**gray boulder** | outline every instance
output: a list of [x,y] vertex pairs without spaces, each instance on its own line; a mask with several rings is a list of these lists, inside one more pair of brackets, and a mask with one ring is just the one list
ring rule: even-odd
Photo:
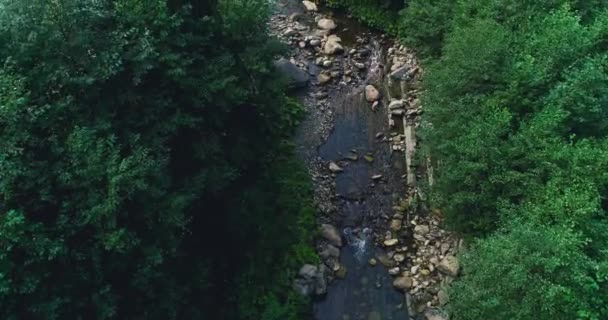
[[306,72],[305,72],[289,61],[289,60],[282,58],[275,62],[275,66],[280,73],[287,79],[292,87],[299,88],[305,87],[309,81],[309,77]]

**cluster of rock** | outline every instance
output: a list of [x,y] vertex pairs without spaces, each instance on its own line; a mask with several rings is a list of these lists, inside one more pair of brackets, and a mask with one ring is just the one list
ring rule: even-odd
[[389,75],[385,78],[384,87],[388,104],[386,110],[390,126],[395,128],[399,120],[403,125],[403,133],[392,132],[389,139],[392,151],[404,151],[407,167],[408,200],[402,200],[393,208],[394,214],[386,220],[386,233],[377,236],[378,245],[385,248],[385,254],[369,261],[372,266],[378,261],[388,269],[389,274],[394,277],[393,287],[405,293],[411,316],[423,313],[428,320],[441,320],[446,318],[441,309],[448,301],[446,287],[458,275],[460,267],[456,254],[460,243],[456,236],[442,229],[440,212],[436,210],[431,214],[421,214],[419,208],[409,205],[414,199],[423,200],[416,184],[416,169],[414,165],[416,146],[415,128],[419,126],[422,110],[418,96],[418,81],[422,71],[413,53],[399,44],[389,48],[385,72]]
[[299,293],[304,296],[319,295],[324,295],[327,291],[327,286],[336,278],[344,278],[346,275],[346,268],[339,262],[340,256],[340,249],[343,245],[340,233],[333,225],[327,224],[322,224],[320,230],[321,240],[317,248],[323,263],[316,265],[307,264],[302,266],[296,278],[293,283],[293,288]]
[[460,242],[455,236],[440,228],[440,217],[436,214],[425,216],[415,215],[410,221],[404,216],[405,208],[398,207],[389,224],[389,228],[383,238],[379,240],[386,250],[386,256],[379,260],[388,268],[388,272],[395,277],[393,284],[396,289],[404,291],[408,298],[412,314],[425,312],[436,307],[444,306],[447,302],[447,295],[445,289],[450,282],[458,275],[460,268],[456,253]]

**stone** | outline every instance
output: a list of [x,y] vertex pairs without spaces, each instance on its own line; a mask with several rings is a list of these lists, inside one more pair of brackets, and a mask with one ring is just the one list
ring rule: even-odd
[[372,180],[377,181],[382,179],[384,177],[380,174],[377,174],[372,176]]
[[446,305],[449,301],[449,297],[447,293],[444,289],[441,289],[437,294],[438,302],[439,300],[439,305],[442,306]]
[[448,320],[448,317],[438,310],[432,309],[428,309],[424,314],[426,320]]
[[366,68],[365,64],[359,62],[355,62],[354,64],[356,68],[360,69],[361,70],[365,69]]
[[393,282],[393,286],[397,289],[405,291],[411,288],[413,284],[413,280],[409,277],[401,276],[403,277],[397,277]]
[[448,244],[446,241],[446,243],[442,243],[440,248],[442,256],[443,255],[445,255],[449,250],[451,246],[449,242]]
[[394,246],[398,244],[399,240],[395,238],[391,239],[389,239],[384,241],[384,245],[387,247],[389,247]]
[[377,260],[375,258],[370,258],[372,259],[369,259],[368,263],[370,264],[368,265],[375,266],[377,265]]
[[324,61],[323,61],[322,65],[327,68],[332,66],[333,62],[330,60],[326,60]]
[[326,73],[320,73],[317,77],[319,84],[325,84],[329,82],[332,79],[330,75]]
[[459,259],[454,256],[449,255],[440,261],[440,262],[437,267],[438,270],[443,273],[450,276],[455,277],[457,276],[460,270]]
[[392,100],[389,104],[389,110],[403,109],[404,107],[404,105],[403,100],[399,100],[395,99],[396,100]]
[[284,36],[288,37],[296,35],[298,33],[295,29],[289,28],[287,28],[283,33]]
[[313,39],[309,41],[309,44],[314,47],[316,47],[320,45],[321,44],[321,40],[317,39]]
[[372,85],[367,85],[365,88],[365,96],[367,101],[369,102],[373,102],[378,100],[380,96],[380,94],[378,90]]
[[283,58],[278,60],[274,64],[279,72],[281,74],[287,79],[290,86],[297,88],[305,87],[309,80],[309,76],[304,71],[299,68],[294,64],[288,60]]
[[295,279],[292,285],[293,289],[299,294],[303,296],[309,296],[313,293],[315,288],[313,283],[307,280],[303,279]]
[[318,269],[315,265],[306,264],[301,267],[301,268],[298,273],[299,276],[304,279],[312,279],[316,276]]
[[389,258],[386,254],[379,254],[378,256],[377,254],[377,259],[381,264],[387,268],[391,268],[395,267],[395,262]]
[[321,227],[321,233],[322,237],[326,239],[329,243],[337,247],[341,247],[342,245],[342,239],[340,234],[338,230],[333,225],[327,224],[322,224]]
[[395,268],[390,268],[388,271],[389,274],[393,276],[395,276],[399,274],[400,270],[400,268],[398,267],[393,267]]
[[343,168],[342,168],[336,163],[332,161],[332,162],[329,163],[329,170],[333,173],[338,173],[343,172]]
[[396,262],[400,263],[404,261],[405,261],[405,255],[403,254],[395,254],[393,257],[393,258]]
[[316,295],[323,295],[328,292],[327,291],[329,272],[329,270],[325,265],[321,264],[317,267],[317,273],[315,274],[314,283],[314,291]]
[[306,1],[302,1],[302,2],[305,7],[307,11],[318,11],[317,5],[313,2],[305,0]]
[[409,65],[405,65],[395,69],[395,70],[390,73],[390,77],[395,80],[405,80],[407,77],[408,72],[410,68],[410,66]]
[[339,250],[336,246],[329,244],[327,246],[323,247],[323,249],[319,252],[319,256],[322,258],[326,259],[331,258],[339,258],[340,256],[340,248]]
[[372,163],[374,160],[373,156],[369,155],[365,155],[364,157],[365,161],[369,162],[367,163]]
[[402,221],[398,219],[392,219],[389,226],[390,230],[391,230],[395,232],[400,230],[402,226]]
[[325,30],[333,30],[337,27],[335,22],[331,19],[325,18],[321,18],[317,23],[317,25],[320,29]]
[[421,275],[424,276],[429,276],[431,272],[429,271],[431,270],[426,269],[422,269],[420,272]]
[[343,46],[341,44],[341,38],[335,35],[330,35],[327,40],[324,46],[323,51],[326,55],[331,55],[343,52],[344,50]]
[[414,233],[418,235],[423,236],[429,233],[430,230],[428,226],[424,225],[417,225],[414,229]]

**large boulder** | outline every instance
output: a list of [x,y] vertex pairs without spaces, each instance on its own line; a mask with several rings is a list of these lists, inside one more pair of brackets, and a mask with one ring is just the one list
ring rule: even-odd
[[341,247],[342,245],[342,239],[340,233],[337,228],[332,225],[328,224],[322,224],[321,227],[321,233],[322,237],[326,239],[329,243],[337,247]]
[[313,2],[305,0],[302,2],[305,7],[307,11],[316,11],[318,10],[317,5]]
[[365,88],[365,96],[367,101],[369,102],[373,102],[378,100],[380,96],[380,94],[378,90],[372,85],[367,85]]
[[409,289],[413,286],[413,279],[409,277],[404,276],[402,277],[398,277],[393,281],[393,285],[396,289],[400,290],[405,291]]
[[337,26],[335,22],[331,19],[325,18],[318,20],[317,25],[318,27],[323,30],[332,30],[336,28]]
[[448,255],[438,263],[437,269],[443,273],[450,276],[455,277],[457,276],[460,270],[459,259],[454,256]]
[[329,244],[320,249],[319,256],[325,259],[332,258],[339,258],[340,256],[340,248],[339,250],[336,246]]
[[299,68],[287,59],[282,58],[275,62],[275,66],[280,73],[287,79],[289,83],[292,87],[300,88],[306,86],[309,80],[308,74]]
[[342,45],[341,44],[341,38],[335,35],[329,35],[327,39],[323,48],[323,52],[327,55],[332,55],[340,53],[344,51],[344,49]]

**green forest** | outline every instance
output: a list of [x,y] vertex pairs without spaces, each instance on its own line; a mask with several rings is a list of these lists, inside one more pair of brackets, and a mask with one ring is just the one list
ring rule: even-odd
[[[608,1],[534,0],[413,0],[405,2],[382,0],[331,0],[332,5],[345,7],[361,20],[393,34],[424,58],[423,103],[425,111],[422,136],[425,155],[431,155],[436,167],[436,184],[432,187],[433,204],[443,211],[447,226],[469,239],[470,247],[463,255],[464,274],[451,288],[449,310],[453,320],[500,319],[608,319],[608,199]],[[398,12],[390,8],[396,5],[402,9]]]
[[302,108],[286,96],[284,82],[275,72],[271,62],[286,49],[266,34],[266,22],[271,8],[265,0],[180,1],[150,0],[4,0],[0,2],[0,240],[0,319],[294,319],[307,311],[305,301],[290,292],[291,279],[302,262],[317,259],[311,245],[314,223],[309,179],[303,165],[293,158],[289,137],[302,115]]
[[[269,35],[267,23],[274,3],[263,0],[0,0],[0,319],[174,319],[309,320],[310,302],[293,291],[290,284],[301,264],[319,261],[312,243],[317,230],[310,177],[303,163],[294,155],[293,132],[305,113],[272,63],[289,49]],[[461,253],[463,272],[450,288],[448,310],[451,320],[523,319],[608,320],[608,0],[326,0],[328,7],[345,9],[361,21],[398,39],[423,59],[424,122],[420,134],[423,157],[431,156],[435,170],[435,184],[428,188],[432,205],[444,214],[446,227],[467,239],[468,249]]]

